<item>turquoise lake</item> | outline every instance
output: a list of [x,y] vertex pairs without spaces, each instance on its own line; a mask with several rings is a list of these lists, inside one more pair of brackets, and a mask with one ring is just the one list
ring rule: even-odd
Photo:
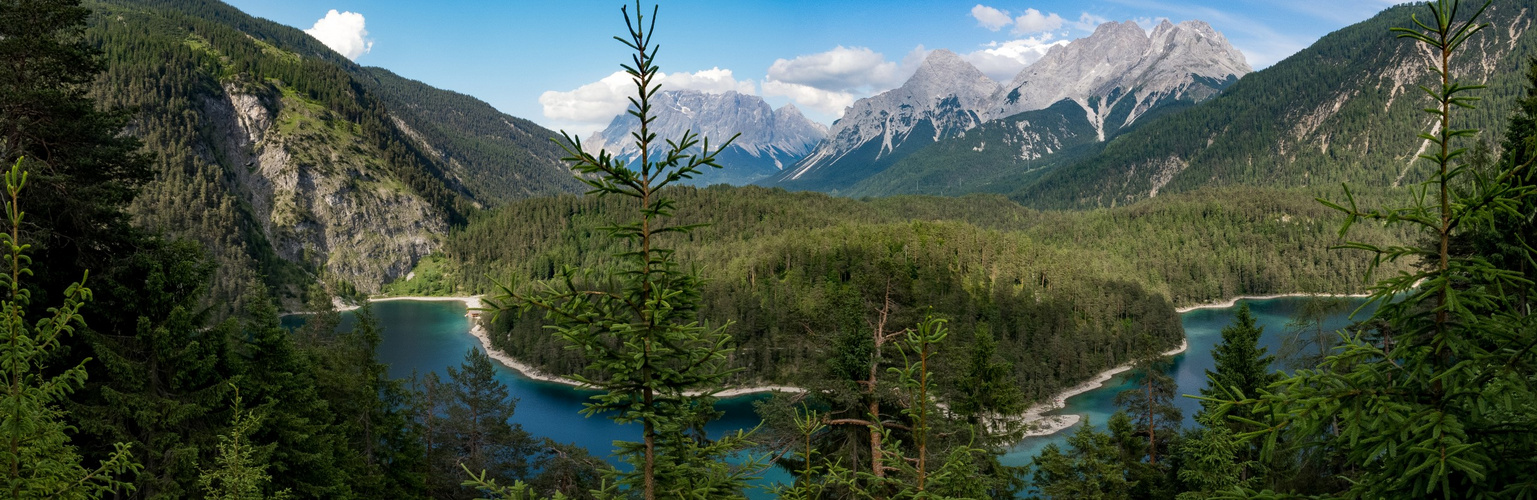
[[[436,372],[446,376],[446,367],[460,365],[468,349],[482,349],[479,341],[468,332],[470,325],[462,301],[378,301],[372,306],[383,331],[378,358],[389,365],[391,377],[408,378],[414,373]],[[632,426],[620,426],[604,418],[584,418],[578,413],[591,393],[558,384],[528,379],[507,367],[498,365],[498,377],[518,400],[513,420],[532,434],[581,445],[599,456],[608,456],[616,440],[634,440],[640,431]],[[1193,310],[1182,315],[1190,349],[1174,357],[1170,370],[1183,394],[1196,394],[1206,383],[1205,371],[1214,367],[1210,351],[1220,340],[1220,330],[1231,322],[1237,307]],[[1101,388],[1067,399],[1066,408],[1054,412],[1087,415],[1094,426],[1101,428],[1115,409],[1113,402],[1116,393],[1129,387],[1135,380],[1129,371],[1114,377]],[[1265,333],[1261,343],[1275,353],[1286,335],[1287,325],[1307,298],[1282,298],[1241,301],[1250,305]],[[751,404],[767,396],[755,395],[722,400],[718,406],[726,415],[708,428],[714,434],[750,428],[759,423]],[[1024,465],[1048,443],[1063,443],[1077,426],[1049,436],[1026,439],[1003,457],[1005,464]],[[1326,328],[1335,329],[1349,325],[1349,314],[1363,299],[1349,299],[1350,308],[1326,321]],[[1184,412],[1187,425],[1191,425],[1199,402],[1189,398],[1176,398]],[[763,483],[789,481],[787,473],[771,469]],[[342,328],[350,328],[354,316],[344,313]],[[285,324],[292,326],[302,321],[301,317],[285,317]]]

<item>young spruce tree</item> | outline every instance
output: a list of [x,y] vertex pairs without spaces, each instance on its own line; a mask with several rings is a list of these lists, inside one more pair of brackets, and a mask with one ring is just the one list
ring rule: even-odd
[[30,276],[28,250],[30,246],[20,242],[20,231],[24,217],[19,205],[20,194],[27,180],[19,159],[5,176],[5,211],[11,231],[0,234],[0,243],[6,246],[9,271],[4,277],[6,299],[0,305],[5,337],[0,356],[0,450],[0,493],[12,499],[61,498],[65,499],[98,498],[126,486],[114,478],[138,470],[126,444],[117,444],[115,452],[95,469],[87,469],[69,441],[68,430],[60,405],[68,394],[80,388],[87,378],[84,363],[61,370],[47,366],[48,359],[57,355],[61,339],[85,324],[78,311],[92,293],[80,281],[69,287],[62,306],[49,308],[46,317],[30,324],[25,315],[31,293],[24,285],[23,276]]
[[[1406,258],[1426,263],[1421,270],[1384,279],[1373,285],[1371,300],[1381,305],[1372,319],[1393,334],[1390,342],[1365,330],[1349,335],[1318,369],[1302,369],[1246,402],[1269,428],[1243,435],[1265,438],[1268,451],[1275,451],[1278,436],[1311,436],[1313,446],[1334,447],[1344,463],[1340,473],[1349,479],[1349,498],[1528,498],[1537,493],[1537,408],[1537,354],[1537,328],[1514,292],[1531,284],[1518,270],[1503,267],[1481,256],[1453,254],[1451,244],[1459,233],[1500,213],[1521,219],[1518,209],[1533,191],[1518,181],[1531,165],[1509,165],[1490,177],[1457,161],[1466,151],[1457,144],[1478,131],[1456,128],[1455,111],[1473,107],[1478,98],[1467,95],[1482,86],[1460,84],[1453,74],[1453,55],[1485,26],[1476,22],[1483,8],[1466,15],[1457,1],[1437,0],[1428,4],[1429,22],[1415,17],[1415,28],[1393,28],[1400,35],[1428,48],[1436,83],[1422,88],[1435,103],[1425,111],[1438,121],[1432,132],[1420,135],[1431,144],[1423,156],[1434,169],[1409,206],[1369,210],[1358,207],[1347,188],[1345,204],[1325,203],[1348,216],[1341,233],[1360,220],[1409,225],[1422,233],[1425,244],[1385,247],[1353,242],[1345,246],[1371,252],[1377,262]],[[1452,189],[1462,181],[1472,189]],[[1527,248],[1521,257],[1531,259]]]
[[636,88],[629,112],[640,124],[632,136],[640,155],[628,164],[599,149],[596,156],[568,134],[562,144],[569,156],[563,158],[596,195],[628,197],[638,206],[638,220],[608,227],[610,237],[626,241],[629,250],[615,255],[619,262],[617,272],[607,277],[608,286],[589,290],[578,285],[581,272],[568,265],[561,270],[555,284],[533,294],[507,285],[489,305],[499,311],[518,305],[524,312],[541,309],[554,321],[554,333],[588,358],[587,370],[573,377],[605,392],[586,405],[584,415],[606,415],[620,424],[638,423],[641,427],[641,441],[618,443],[618,454],[634,465],[634,470],[618,474],[618,485],[640,493],[646,500],[661,498],[715,498],[739,496],[757,465],[729,466],[722,460],[748,443],[743,432],[714,441],[700,434],[705,422],[716,417],[713,394],[719,391],[730,371],[726,365],[731,341],[724,325],[712,328],[701,324],[697,316],[701,295],[702,277],[681,267],[673,251],[662,246],[664,235],[689,233],[691,226],[667,224],[676,206],[662,189],[697,175],[705,168],[719,168],[715,158],[732,140],[712,149],[708,140],[690,132],[664,142],[650,128],[657,118],[651,99],[659,91],[654,34],[656,8],[649,19],[641,15],[639,3],[634,18],[623,8],[628,37],[615,37],[635,52],[630,63],[623,66]]

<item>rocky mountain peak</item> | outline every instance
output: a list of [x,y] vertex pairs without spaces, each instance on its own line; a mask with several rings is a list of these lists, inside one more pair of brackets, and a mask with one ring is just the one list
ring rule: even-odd
[[1054,48],[1039,60],[1023,69],[1011,82],[1000,89],[988,114],[996,118],[1045,108],[1063,100],[1072,100],[1082,107],[1102,137],[1111,110],[1124,99],[1131,99],[1132,107],[1123,123],[1111,124],[1113,128],[1129,125],[1159,102],[1169,98],[1201,100],[1215,92],[1208,81],[1224,82],[1252,71],[1241,54],[1218,32],[1205,22],[1193,20],[1175,24],[1164,19],[1149,34],[1133,21],[1101,23],[1091,35]]
[[[826,128],[806,118],[796,108],[788,105],[776,110],[760,97],[736,92],[710,93],[693,90],[665,90],[657,93],[651,100],[657,115],[650,129],[661,137],[676,137],[688,130],[709,138],[713,147],[736,134],[740,134],[729,150],[734,159],[726,168],[751,163],[758,170],[773,172],[798,160],[812,150],[826,135]],[[638,120],[627,112],[615,117],[605,129],[594,134],[585,141],[584,146],[594,151],[601,149],[619,157],[633,160],[638,153],[631,134],[638,126]],[[709,180],[742,183],[737,176]]]

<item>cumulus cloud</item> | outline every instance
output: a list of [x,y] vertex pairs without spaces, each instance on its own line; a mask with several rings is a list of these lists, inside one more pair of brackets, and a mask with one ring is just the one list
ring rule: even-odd
[[798,56],[793,59],[777,59],[768,70],[767,79],[787,83],[798,84],[825,90],[842,90],[889,82],[897,76],[898,63],[887,61],[883,55],[863,47],[846,48],[840,45],[826,52]]
[[[571,91],[546,91],[540,95],[539,100],[545,117],[558,122],[571,124],[574,130],[592,129],[599,128],[626,110],[629,104],[628,98],[636,92],[631,76],[623,72],[615,72],[595,82],[583,85]],[[737,80],[731,70],[717,67],[692,73],[659,73],[657,79],[663,90],[695,90],[710,93],[722,93],[733,91],[744,94],[756,94],[755,84],[749,80]]]
[[799,106],[837,118],[857,98],[866,97],[899,86],[913,74],[930,51],[919,45],[898,61],[890,61],[882,54],[867,48],[838,46],[829,51],[798,56],[792,59],[778,59],[769,68],[762,85],[765,96],[787,96]]
[[836,117],[841,115],[856,99],[852,93],[844,91],[826,90],[800,84],[783,82],[775,80],[765,80],[762,85],[764,96],[786,96],[800,106],[816,112]]
[[304,31],[333,50],[353,61],[372,50],[373,41],[368,36],[363,15],[355,12],[340,12],[331,8],[324,17],[316,21],[312,28]]
[[1060,28],[1064,23],[1064,19],[1055,13],[1044,14],[1035,9],[1031,8],[1025,10],[1023,14],[1015,18],[1013,33],[1017,35],[1050,31]]
[[1080,30],[1092,32],[1101,24],[1109,21],[1109,19],[1091,14],[1087,12],[1082,12],[1077,22],[1071,23],[1071,27]]
[[994,80],[1005,82],[1009,81],[1028,65],[1040,59],[1053,47],[1067,44],[1068,40],[1058,40],[1053,33],[1045,33],[1040,36],[986,44],[984,49],[962,55],[964,59]]
[[998,31],[1003,27],[1013,22],[1013,20],[1006,11],[1001,10],[991,7],[978,4],[971,9],[971,14],[978,22],[980,26],[993,31]]

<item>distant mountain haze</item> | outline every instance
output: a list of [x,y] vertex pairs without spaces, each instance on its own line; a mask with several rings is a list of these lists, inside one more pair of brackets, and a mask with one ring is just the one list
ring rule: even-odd
[[[792,103],[775,110],[760,97],[734,92],[710,93],[694,90],[664,90],[654,96],[651,102],[657,117],[650,130],[665,138],[678,138],[688,130],[710,139],[712,150],[734,135],[740,134],[718,158],[723,169],[706,169],[706,174],[692,180],[691,184],[706,185],[720,183],[747,184],[778,173],[784,167],[792,165],[808,154],[827,134],[826,128],[805,118]],[[605,150],[625,161],[634,161],[640,155],[631,134],[639,128],[639,121],[627,113],[615,117],[609,126],[588,138],[582,146],[590,151]]]

